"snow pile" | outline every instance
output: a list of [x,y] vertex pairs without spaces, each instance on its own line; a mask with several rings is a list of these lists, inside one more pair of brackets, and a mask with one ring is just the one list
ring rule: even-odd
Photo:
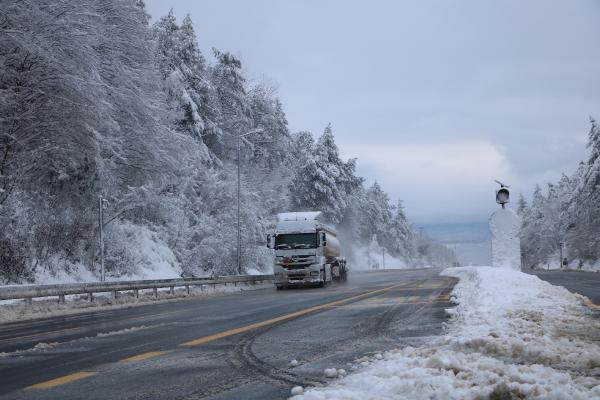
[[553,286],[535,277],[514,270],[485,267],[448,268],[443,275],[461,278],[453,292],[457,307],[450,310],[452,318],[446,335],[428,346],[405,348],[386,352],[382,357],[356,360],[353,370],[357,371],[327,387],[310,389],[294,399],[445,399],[488,399],[511,398],[550,399],[600,399],[600,346],[593,341],[600,330],[600,324],[581,303],[586,298],[572,294],[563,288]]
[[[600,260],[599,260],[594,263],[586,262],[581,263],[581,264],[580,268],[578,265],[577,269],[579,270],[593,272],[600,272]],[[574,266],[570,266],[569,269],[576,269],[572,267]]]
[[146,279],[169,279],[180,278],[182,270],[174,253],[164,241],[160,239],[159,235],[147,227],[124,222],[120,224],[112,226],[107,245],[113,249],[112,255],[107,257],[107,263],[112,265],[111,278],[131,280]]
[[56,257],[52,257],[48,264],[53,266],[56,265],[62,265],[62,268],[40,268],[36,270],[33,280],[37,284],[58,284],[67,283],[90,282],[99,281],[98,277],[93,274],[88,268],[81,264],[70,263],[59,259]]
[[48,343],[43,342],[39,342],[33,347],[29,349],[16,351],[12,352],[0,352],[0,359],[4,358],[15,357],[15,356],[20,357],[24,355],[29,354],[36,352],[45,351],[52,349],[60,343],[56,342]]

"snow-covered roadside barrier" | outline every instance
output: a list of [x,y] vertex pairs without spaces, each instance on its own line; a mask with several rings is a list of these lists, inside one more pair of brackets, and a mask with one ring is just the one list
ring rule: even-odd
[[220,284],[215,285],[209,284],[198,286],[191,286],[189,296],[184,288],[175,288],[172,296],[168,289],[158,289],[156,299],[152,290],[140,290],[138,299],[132,291],[122,291],[116,299],[109,293],[99,293],[94,295],[94,302],[90,302],[87,295],[65,295],[65,303],[59,303],[56,297],[42,298],[33,300],[31,304],[27,304],[24,300],[14,300],[0,301],[0,323],[26,320],[40,318],[74,314],[111,309],[125,308],[150,304],[159,302],[180,301],[186,298],[191,298],[216,295],[268,288],[273,288],[273,284],[269,282],[259,283],[246,283],[238,282],[235,286]]
[[325,387],[308,389],[294,399],[318,400],[327,399],[502,399],[507,398],[550,399],[600,399],[600,323],[583,304],[585,298],[516,270],[482,267],[448,268],[441,274],[461,279],[453,291],[453,300],[459,304],[449,311],[452,316],[445,335],[427,346],[403,348],[386,352],[381,360],[374,359],[358,364],[355,372]]

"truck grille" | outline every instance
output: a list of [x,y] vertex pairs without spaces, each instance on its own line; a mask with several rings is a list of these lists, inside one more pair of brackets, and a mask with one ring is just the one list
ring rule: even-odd
[[285,264],[284,263],[283,268],[289,269],[287,270],[303,269],[308,265],[306,264],[302,264],[298,265],[292,264]]
[[294,255],[290,256],[281,257],[278,259],[278,263],[287,268],[303,268],[308,265],[314,262],[314,256],[310,255]]

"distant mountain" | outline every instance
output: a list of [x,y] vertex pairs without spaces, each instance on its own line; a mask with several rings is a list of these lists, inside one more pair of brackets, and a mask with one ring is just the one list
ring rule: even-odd
[[455,223],[433,224],[424,224],[418,226],[423,228],[424,233],[436,240],[446,244],[453,243],[481,243],[491,240],[491,236],[487,222],[477,222],[473,223]]
[[487,221],[479,223],[427,224],[419,225],[423,230],[425,234],[438,241],[443,243],[454,251],[460,264],[463,265],[491,265],[491,234],[489,230]]

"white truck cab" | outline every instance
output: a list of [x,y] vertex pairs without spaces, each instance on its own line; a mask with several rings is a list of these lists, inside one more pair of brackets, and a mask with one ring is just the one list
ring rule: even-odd
[[316,211],[308,212],[292,212],[279,214],[275,233],[267,236],[267,245],[275,251],[274,268],[275,284],[278,289],[291,286],[312,285],[324,286],[333,280],[345,281],[347,275],[346,260],[340,256],[341,252],[340,244],[335,230],[329,226],[320,221],[321,212]]

